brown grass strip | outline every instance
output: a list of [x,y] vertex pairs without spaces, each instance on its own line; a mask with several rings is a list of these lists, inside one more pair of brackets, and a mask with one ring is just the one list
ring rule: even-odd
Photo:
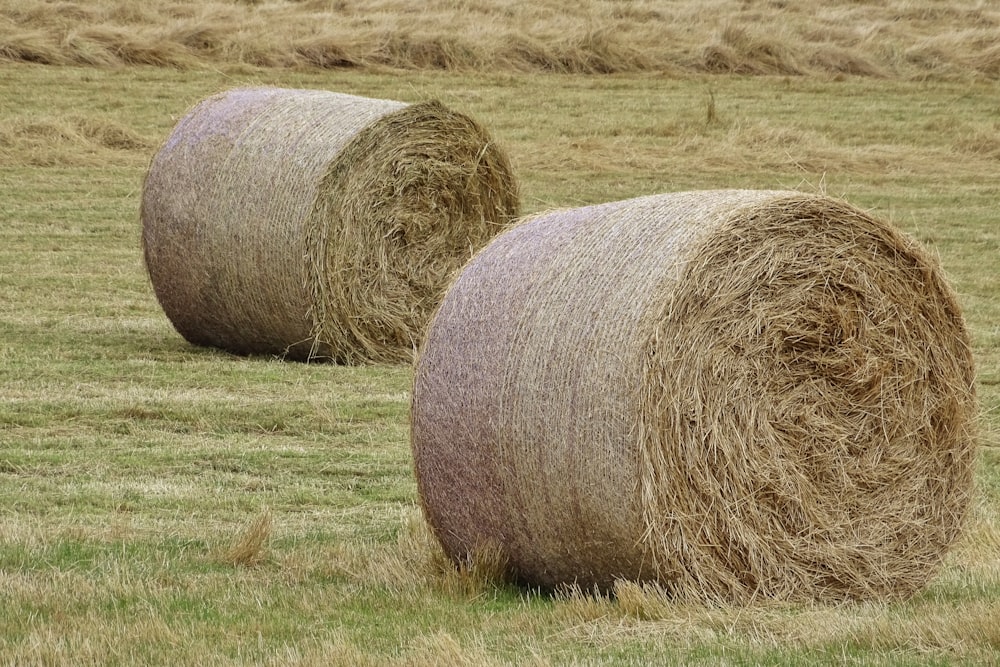
[[134,64],[196,69],[240,65],[272,67],[339,68],[557,72],[594,74],[652,72],[697,76],[706,73],[838,77],[848,75],[900,79],[996,80],[1000,74],[996,36],[1000,23],[1000,10],[992,3],[957,0],[944,9],[939,1],[804,3],[750,3],[739,0],[623,3],[616,0],[593,0],[583,3],[454,2],[450,0],[425,0],[416,12],[412,3],[396,0],[222,2],[213,0],[152,0],[142,3],[83,0],[0,0],[0,60],[109,67]]

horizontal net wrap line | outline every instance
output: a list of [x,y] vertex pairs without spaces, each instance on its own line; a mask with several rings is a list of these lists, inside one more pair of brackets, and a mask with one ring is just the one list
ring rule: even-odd
[[199,102],[181,119],[153,158],[145,178],[140,215],[145,262],[157,298],[176,329],[190,342],[244,354],[274,354],[293,359],[332,359],[340,363],[407,362],[452,273],[518,215],[518,195],[508,158],[479,123],[436,102],[408,104],[323,91],[263,87],[229,90]]
[[970,342],[957,300],[933,257],[889,224],[840,200],[794,192],[724,190],[668,194],[539,214],[497,237],[460,272],[431,322],[416,365],[412,401],[412,445],[420,498],[428,521],[450,557],[460,561],[480,549],[500,547],[516,579],[535,586],[575,585],[612,589],[616,580],[654,581],[680,599],[745,603],[758,599],[885,599],[907,597],[926,583],[961,529],[972,491],[976,410]]

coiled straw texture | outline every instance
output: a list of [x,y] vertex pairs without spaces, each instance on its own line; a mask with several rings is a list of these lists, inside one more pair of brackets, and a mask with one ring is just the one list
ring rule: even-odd
[[274,354],[294,359],[330,359],[342,363],[409,361],[451,274],[518,214],[518,193],[507,157],[480,124],[433,101],[413,105],[315,90],[252,88],[227,91],[200,102],[179,122],[151,162],[144,184],[141,211],[145,261],[156,296],[172,324],[188,341],[244,354]]
[[904,599],[926,583],[959,533],[972,493],[976,404],[970,343],[957,300],[935,260],[892,226],[837,199],[793,192],[706,191],[662,195],[544,214],[525,221],[495,239],[461,271],[433,319],[416,366],[412,404],[412,446],[423,511],[446,552],[457,561],[486,548],[500,548],[515,579],[544,588],[569,584],[612,590],[617,580],[658,583],[677,599],[745,604],[757,600]]

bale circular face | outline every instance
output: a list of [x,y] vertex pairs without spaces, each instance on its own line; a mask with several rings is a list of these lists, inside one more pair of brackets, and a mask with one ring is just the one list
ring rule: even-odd
[[330,359],[343,363],[409,361],[428,318],[438,304],[450,274],[517,216],[518,196],[508,158],[478,123],[433,101],[414,105],[313,90],[253,88],[228,91],[198,103],[177,125],[151,162],[144,184],[141,209],[145,261],[156,296],[172,324],[188,341],[244,354],[269,353],[296,359]]
[[757,599],[881,599],[907,597],[927,582],[959,531],[970,500],[975,452],[974,370],[969,341],[958,303],[932,257],[889,225],[841,201],[791,192],[709,191],[656,196],[546,214],[527,220],[494,240],[462,270],[433,319],[416,366],[412,411],[412,445],[423,510],[446,551],[456,560],[487,546],[501,548],[515,577],[531,585],[611,588],[616,579],[659,582],[678,598],[744,603]]

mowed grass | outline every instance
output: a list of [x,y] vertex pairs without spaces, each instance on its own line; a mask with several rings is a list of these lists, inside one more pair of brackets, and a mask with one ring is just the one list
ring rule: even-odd
[[[751,664],[828,663],[903,664],[994,663],[1000,659],[1000,246],[1000,110],[995,83],[959,80],[930,82],[856,78],[543,74],[278,70],[238,66],[184,71],[143,67],[99,69],[5,63],[0,73],[0,664]],[[733,187],[792,188],[836,194],[889,218],[936,251],[960,295],[974,340],[983,413],[975,514],[939,576],[915,599],[898,603],[732,609],[677,606],[653,590],[624,585],[613,600],[576,590],[553,596],[492,583],[487,563],[456,570],[445,562],[420,518],[408,444],[409,367],[350,368],[241,357],[190,346],[174,332],[152,295],[140,258],[138,209],[143,173],[156,147],[192,103],[223,88],[267,83],[413,101],[435,98],[482,121],[511,153],[528,212],[674,190]]]

